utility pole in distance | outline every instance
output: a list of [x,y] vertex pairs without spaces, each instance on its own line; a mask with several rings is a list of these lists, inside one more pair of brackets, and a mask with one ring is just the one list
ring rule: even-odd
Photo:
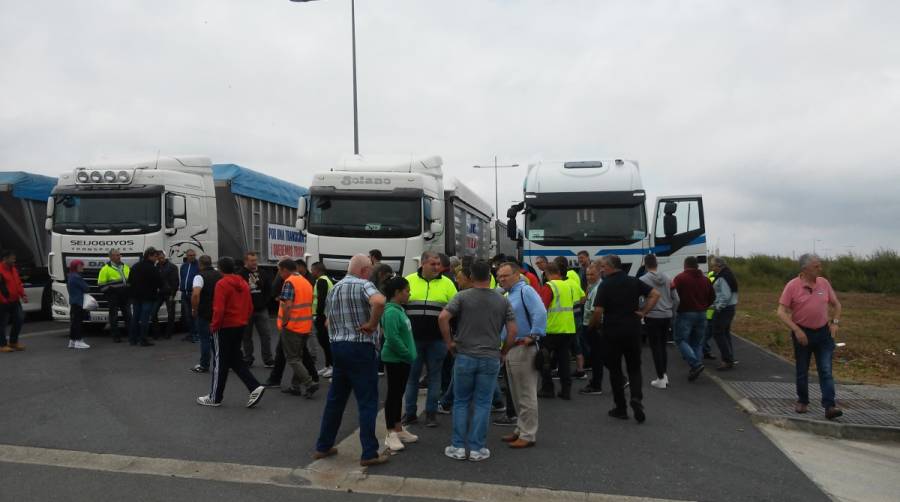
[[[520,164],[499,165],[497,156],[494,156],[494,160],[493,165],[481,166],[483,165],[474,165],[473,168],[480,169],[494,169],[495,200],[495,204],[494,208],[495,212],[494,218],[499,222],[498,182],[498,169],[505,168],[511,168],[518,167]],[[499,227],[495,224],[494,232],[495,240],[499,245],[500,238],[499,231]]]

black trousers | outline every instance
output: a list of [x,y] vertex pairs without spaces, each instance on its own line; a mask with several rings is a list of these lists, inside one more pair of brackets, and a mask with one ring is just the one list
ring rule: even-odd
[[[280,383],[283,378],[284,371],[286,367],[286,357],[283,350],[282,343],[279,335],[279,340],[275,348],[274,365],[267,382],[274,383]],[[302,357],[303,364],[311,376],[314,382],[319,382],[318,370],[316,368],[315,361],[313,360],[309,350],[305,350]]]
[[124,325],[127,333],[131,326],[131,306],[126,292],[124,287],[109,288],[105,294],[108,302],[109,314],[109,325],[112,336],[117,339],[121,336],[119,330],[118,323],[119,313],[121,312]]
[[[570,362],[570,350],[575,334],[548,334],[543,339],[541,343],[551,352],[551,356],[558,369],[558,373],[560,378],[561,390],[564,394],[570,392],[572,382]],[[553,392],[554,386],[550,370],[542,373],[542,387],[544,391]]]
[[323,352],[325,359],[325,367],[332,367],[333,363],[328,330],[326,324],[326,318],[323,316],[316,316],[315,321],[315,331],[317,340]]
[[733,304],[720,311],[715,312],[712,319],[713,335],[720,352],[723,363],[734,363],[734,354],[731,333],[731,326],[737,310]]
[[641,355],[641,346],[640,331],[637,327],[630,331],[626,330],[608,331],[604,333],[604,346],[606,353],[606,364],[609,371],[614,400],[617,408],[622,409],[626,408],[624,384],[624,377],[621,364],[624,357],[628,374],[630,395],[633,401],[641,401],[643,397],[642,392]]
[[167,338],[171,338],[174,331],[176,314],[175,309],[175,301],[174,297],[164,297],[157,301],[152,316],[152,332],[154,337],[158,338],[160,335],[159,310],[164,303],[167,308],[167,322],[164,335]]
[[222,401],[229,371],[234,371],[250,392],[261,385],[250,371],[243,359],[241,344],[246,326],[230,328],[222,328],[213,336],[212,355],[212,386],[210,394],[214,402],[218,403]]
[[386,428],[389,432],[394,430],[395,426],[400,422],[402,414],[403,398],[409,375],[411,369],[411,365],[407,363],[384,362],[387,379],[387,393],[384,406]]
[[666,345],[668,333],[671,325],[671,318],[650,318],[648,316],[645,320],[645,325],[647,329],[648,341],[652,355],[657,378],[662,378],[667,372],[667,356]]
[[69,339],[73,341],[80,340],[82,339],[82,331],[83,321],[85,317],[85,312],[81,305],[70,305],[70,330]]
[[604,343],[601,331],[588,327],[584,328],[589,331],[587,337],[591,346],[590,357],[592,370],[591,387],[598,389],[602,389],[603,371],[605,363],[605,356]]

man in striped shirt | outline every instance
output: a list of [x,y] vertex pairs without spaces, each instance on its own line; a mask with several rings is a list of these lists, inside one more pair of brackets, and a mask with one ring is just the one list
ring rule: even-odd
[[375,434],[376,417],[378,410],[378,388],[377,359],[374,341],[374,335],[386,303],[385,298],[367,278],[371,273],[372,265],[368,255],[360,254],[351,258],[347,275],[333,287],[327,298],[326,309],[333,362],[333,374],[314,455],[315,460],[336,454],[338,450],[334,446],[346,404],[352,390],[357,401],[362,449],[360,465],[365,466],[377,465],[387,461],[387,457],[378,454],[379,443]]

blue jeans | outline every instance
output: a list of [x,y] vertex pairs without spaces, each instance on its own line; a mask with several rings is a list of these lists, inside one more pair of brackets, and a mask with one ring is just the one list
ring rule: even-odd
[[[462,354],[457,354],[453,373],[454,393],[452,446],[459,448],[465,448],[467,443],[470,450],[480,450],[486,446],[486,438],[491,412],[491,403],[494,392],[497,388],[497,378],[500,367],[500,359],[493,357],[473,357]],[[474,403],[474,410],[470,425],[468,420],[470,403]]]
[[200,343],[200,358],[199,365],[204,368],[208,369],[210,367],[211,347],[211,343],[210,322],[196,316],[195,321]]
[[5,304],[0,304],[0,347],[7,345],[7,340],[6,331],[9,320],[12,319],[12,326],[9,337],[8,344],[14,344],[18,343],[18,339],[24,322],[24,311],[20,302],[16,302]]
[[811,356],[815,356],[822,399],[821,403],[824,409],[835,406],[835,386],[832,374],[832,360],[835,344],[827,323],[824,327],[817,329],[802,328],[807,337],[808,343],[805,347],[798,343],[795,336],[791,334],[793,342],[796,365],[796,388],[799,402],[803,404],[809,404],[808,385],[808,373]]
[[411,367],[410,375],[407,384],[405,394],[405,413],[408,417],[417,415],[418,380],[421,374],[423,363],[427,369],[428,387],[425,408],[426,413],[436,413],[438,399],[440,399],[442,366],[447,353],[446,345],[443,340],[423,341],[416,341],[417,357]]
[[685,361],[689,364],[692,369],[702,365],[703,351],[703,343],[705,338],[707,321],[705,311],[692,311],[690,312],[679,312],[677,315],[674,332],[674,340],[680,351]]
[[325,452],[334,446],[347,401],[352,390],[357,402],[360,430],[359,434],[362,447],[361,459],[365,460],[377,457],[379,444],[375,434],[376,420],[379,405],[378,396],[378,373],[375,347],[370,343],[344,342],[332,342],[333,372],[316,447],[318,452]]
[[[453,380],[451,375],[450,383],[445,393],[440,397],[439,402],[446,410],[452,407],[454,402]],[[503,393],[500,389],[499,379],[493,393],[492,400],[492,406],[499,406],[504,404],[504,400]],[[509,407],[509,402],[505,404]]]
[[150,321],[155,305],[155,301],[135,301],[133,304],[134,311],[132,317],[132,321],[129,333],[129,343],[134,344],[146,341],[150,326]]

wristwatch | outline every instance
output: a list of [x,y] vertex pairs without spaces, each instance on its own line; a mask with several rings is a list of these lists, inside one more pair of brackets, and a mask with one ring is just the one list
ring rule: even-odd
[[832,319],[831,322],[834,325],[839,325],[840,322],[839,319]]

